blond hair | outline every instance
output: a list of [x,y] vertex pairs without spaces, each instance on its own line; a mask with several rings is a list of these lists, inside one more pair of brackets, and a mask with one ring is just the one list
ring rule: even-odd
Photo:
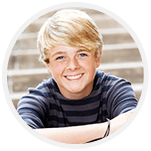
[[101,33],[100,35],[99,30],[98,28],[92,19],[84,12],[79,10],[69,9],[63,9],[65,10],[60,10],[47,20],[40,30],[38,35],[37,44],[38,47],[40,52],[40,56],[39,60],[45,63],[49,63],[49,50],[54,47],[58,45],[66,45],[68,46],[86,50],[87,51],[95,51],[95,53],[96,61],[99,56],[102,49],[102,42],[103,44]]

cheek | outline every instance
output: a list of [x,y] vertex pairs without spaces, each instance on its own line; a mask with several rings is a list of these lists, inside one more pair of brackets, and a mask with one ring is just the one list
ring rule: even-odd
[[96,70],[96,61],[95,63],[94,59],[87,59],[89,60],[85,60],[81,62],[80,61],[80,66],[82,66],[85,70],[89,71],[87,70],[92,70],[92,72],[95,68]]
[[52,69],[51,67],[53,74],[59,74],[63,72],[65,68],[65,65],[62,63],[54,63],[56,64],[52,64]]

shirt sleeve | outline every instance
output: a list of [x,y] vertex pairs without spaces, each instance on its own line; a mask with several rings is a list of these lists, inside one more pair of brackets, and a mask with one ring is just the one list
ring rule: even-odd
[[131,86],[131,84],[130,82],[125,80],[126,79],[119,78],[121,79],[116,80],[112,83],[110,88],[107,94],[108,101],[107,102],[107,111],[111,119],[119,115],[120,114],[124,113],[133,109],[136,108],[138,101],[136,99],[134,91]]
[[31,89],[33,88],[29,89],[29,94],[26,94],[28,95],[22,97],[18,104],[17,109],[17,111],[21,117],[30,127],[34,129],[43,128],[45,127],[45,122],[47,106],[45,102],[46,98],[44,94],[38,90],[36,89]]

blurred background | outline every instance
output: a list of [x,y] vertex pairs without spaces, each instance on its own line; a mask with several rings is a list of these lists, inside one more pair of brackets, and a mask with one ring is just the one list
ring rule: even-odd
[[[112,74],[116,76],[124,78],[132,83],[132,86],[135,92],[138,102],[142,91],[143,81],[143,65],[140,53],[138,48],[130,34],[116,21],[110,17],[102,13],[95,10],[89,9],[79,8],[86,12],[95,22],[98,26],[103,37],[104,45],[102,59],[100,67],[97,70]],[[51,77],[51,74],[48,73],[45,67],[42,63],[38,62],[39,54],[36,44],[37,34],[40,29],[46,20],[53,15],[57,11],[53,11],[42,16],[29,25],[20,36],[16,42],[12,50],[9,60],[8,64],[7,79],[10,97],[16,109],[19,100],[23,95],[27,94],[27,89],[30,87],[36,87],[43,79],[47,79]],[[78,7],[74,9],[79,9]]]

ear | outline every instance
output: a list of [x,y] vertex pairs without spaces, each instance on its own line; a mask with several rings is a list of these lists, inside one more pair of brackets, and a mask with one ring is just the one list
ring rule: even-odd
[[49,63],[47,63],[45,64],[48,72],[51,73],[51,67]]
[[101,61],[102,52],[100,52],[99,56],[96,62],[96,67],[97,69],[100,65]]

